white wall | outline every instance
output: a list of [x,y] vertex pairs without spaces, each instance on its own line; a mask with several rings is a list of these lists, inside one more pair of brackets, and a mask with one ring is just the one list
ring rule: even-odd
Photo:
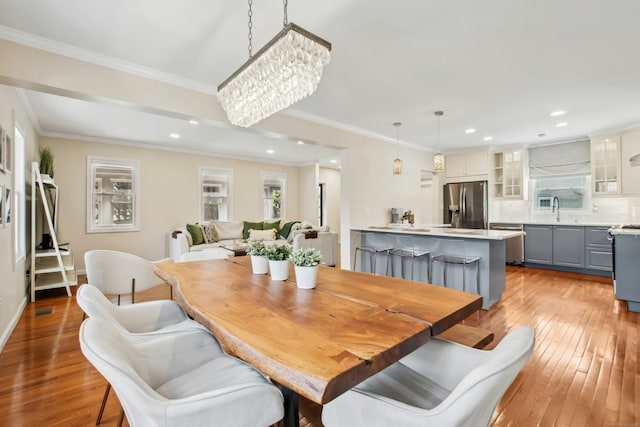
[[316,164],[305,166],[299,168],[299,193],[298,197],[300,206],[300,219],[308,221],[315,225],[318,225],[318,207],[319,203],[318,194],[318,171],[319,167],[317,163]]
[[[204,166],[233,169],[233,220],[261,220],[261,172],[272,172],[285,173],[287,177],[286,190],[286,218],[299,218],[299,175],[297,167],[293,167],[221,158],[217,157],[138,148],[128,146],[43,137],[40,144],[51,148],[55,157],[55,180],[60,189],[59,226],[59,241],[70,242],[78,270],[84,270],[84,253],[89,250],[102,248],[130,252],[148,259],[157,259],[165,257],[166,235],[176,226],[199,221],[199,169]],[[140,183],[141,199],[140,232],[100,233],[86,233],[86,164],[88,155],[135,160],[140,162]]]
[[341,234],[341,268],[349,268],[351,244],[349,228],[387,224],[390,220],[390,208],[398,207],[415,212],[415,224],[427,224],[433,222],[433,190],[429,187],[421,187],[421,170],[432,170],[432,154],[425,152],[404,148],[400,148],[400,157],[403,161],[402,175],[393,175],[392,170],[393,161],[396,157],[396,147],[392,144],[370,139],[365,144],[352,144],[349,149],[341,151]]
[[[14,260],[14,233],[15,221],[12,221],[8,226],[0,226],[0,350],[3,348],[10,334],[18,320],[27,301],[27,286],[25,278],[26,259]],[[13,142],[14,116],[16,122],[25,134],[25,162],[29,165],[37,151],[37,136],[24,110],[14,89],[0,84],[0,125],[11,133]],[[0,172],[0,183],[14,190],[14,174]],[[30,187],[30,172],[27,172],[28,187]],[[29,166],[26,171],[32,170]]]

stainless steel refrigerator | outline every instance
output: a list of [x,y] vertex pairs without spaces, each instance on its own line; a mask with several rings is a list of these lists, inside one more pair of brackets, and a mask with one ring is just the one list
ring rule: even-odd
[[453,183],[444,185],[444,222],[451,225],[454,228],[481,229],[488,229],[488,224],[487,218],[488,214],[487,204],[488,202],[487,181],[475,181],[477,182]]

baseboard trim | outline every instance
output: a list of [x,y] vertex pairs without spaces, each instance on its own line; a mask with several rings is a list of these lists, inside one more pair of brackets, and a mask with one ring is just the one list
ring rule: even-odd
[[12,333],[16,327],[22,315],[27,303],[27,297],[26,294],[24,298],[19,305],[7,328],[5,329],[0,337],[0,353],[2,353],[7,342]]

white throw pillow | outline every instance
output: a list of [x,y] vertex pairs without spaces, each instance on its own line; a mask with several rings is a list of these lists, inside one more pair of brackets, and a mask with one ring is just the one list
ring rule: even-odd
[[216,231],[218,241],[223,240],[228,240],[243,239],[243,228],[244,224],[243,221],[213,221]]
[[277,229],[260,230],[256,230],[250,229],[249,232],[249,236],[248,241],[254,241],[258,240],[271,241],[276,240]]

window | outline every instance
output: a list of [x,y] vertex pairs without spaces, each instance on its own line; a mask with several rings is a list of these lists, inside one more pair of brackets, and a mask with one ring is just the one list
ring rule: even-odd
[[200,204],[201,208],[200,221],[207,221],[214,220],[227,221],[231,219],[231,196],[232,192],[231,187],[233,171],[225,169],[200,168],[200,179],[201,197]]
[[285,217],[285,190],[286,174],[262,172],[262,184],[263,218],[265,220],[277,220]]
[[533,180],[534,184],[535,205],[534,209],[538,211],[548,211],[552,209],[553,198],[558,197],[561,209],[578,210],[584,210],[588,209],[590,200],[590,176],[562,176],[556,177],[540,178]]
[[105,159],[89,156],[87,167],[87,233],[106,232],[139,231],[139,196],[138,185],[139,161]]
[[14,246],[16,263],[21,261],[26,255],[26,207],[25,190],[26,186],[25,179],[25,142],[24,135],[18,126],[15,126],[14,155],[13,161],[14,189],[13,214],[15,223],[14,226]]

